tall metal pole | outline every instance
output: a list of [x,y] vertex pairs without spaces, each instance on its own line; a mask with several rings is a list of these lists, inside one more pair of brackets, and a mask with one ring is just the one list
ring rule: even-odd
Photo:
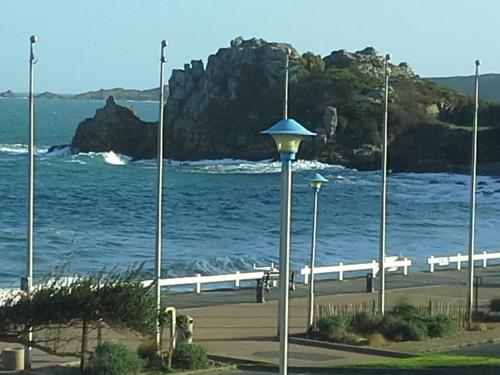
[[[289,68],[289,56],[291,50],[287,49],[285,59],[285,73],[284,92],[283,115],[283,119],[288,119],[288,90]],[[280,337],[281,320],[281,315],[279,311],[281,311],[282,299],[278,297],[278,312],[277,332],[276,336]],[[279,264],[281,268],[282,262],[282,253],[280,250],[279,256]],[[285,242],[281,237],[280,242],[280,248],[281,250],[281,243]],[[283,230],[280,235],[283,237]],[[282,179],[285,177],[282,173]],[[284,208],[282,207],[282,212],[284,212]],[[282,200],[282,205],[285,203]],[[282,184],[283,187],[283,181]],[[283,216],[282,219],[283,221]]]
[[291,160],[288,154],[281,153],[282,167],[282,202],[281,225],[280,252],[280,261],[279,284],[280,289],[279,306],[279,321],[280,325],[279,329],[280,345],[280,368],[279,375],[287,375],[288,357],[288,327],[289,305],[289,286],[290,264],[290,234],[291,212],[291,182],[292,178],[291,169]]
[[289,58],[290,50],[286,50],[285,69],[285,90],[284,97],[283,118],[286,119],[288,118],[288,91],[289,71]]
[[382,154],[382,182],[381,205],[380,243],[379,254],[379,279],[380,283],[379,290],[379,312],[383,315],[385,312],[385,265],[386,243],[386,217],[387,195],[387,150],[388,134],[387,130],[388,124],[388,106],[389,84],[389,65],[390,55],[385,55],[385,88],[384,95],[385,101],[383,131],[381,156]]
[[[34,119],[34,66],[37,61],[34,55],[34,45],[38,39],[34,34],[30,38],[30,46],[29,89],[29,133],[28,156],[28,192],[29,196],[28,201],[27,243],[27,264],[25,281],[23,279],[23,288],[27,295],[31,295],[33,284],[33,274],[34,252],[33,248],[34,228],[34,144],[35,140]],[[31,369],[32,355],[32,348],[29,346],[25,346],[25,369]],[[32,332],[30,327],[27,339],[30,343],[32,340]]]
[[470,224],[468,262],[469,267],[468,270],[468,278],[467,282],[468,290],[467,302],[468,310],[468,321],[470,325],[472,323],[474,292],[473,286],[474,272],[475,237],[476,191],[477,157],[478,108],[479,106],[479,69],[480,61],[476,59],[475,63],[476,67],[475,74],[475,107],[473,129],[471,173],[471,184],[470,207]]
[[319,188],[313,188],[314,199],[313,208],[312,233],[311,245],[310,268],[310,281],[309,285],[308,306],[308,311],[307,322],[308,330],[312,330],[314,315],[314,285],[315,279],[314,275],[315,267],[316,249],[317,227],[318,200],[319,192]]
[[157,215],[156,244],[155,269],[156,272],[155,284],[157,315],[156,340],[157,349],[160,350],[161,340],[161,330],[159,324],[159,314],[161,306],[161,289],[160,282],[162,270],[162,226],[163,204],[163,152],[164,114],[164,74],[163,76],[164,65],[166,61],[165,50],[167,46],[167,43],[164,39],[161,43],[160,76],[160,86],[159,109],[158,142],[157,156],[158,160],[157,181]]

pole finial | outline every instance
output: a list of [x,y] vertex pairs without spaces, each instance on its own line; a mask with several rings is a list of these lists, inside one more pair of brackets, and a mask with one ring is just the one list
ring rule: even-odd
[[160,58],[161,63],[165,63],[166,62],[165,51],[165,50],[168,45],[168,41],[164,40],[162,40],[161,43],[161,60]]
[[38,41],[38,37],[35,35],[31,35],[30,38],[30,43],[33,44],[37,42]]

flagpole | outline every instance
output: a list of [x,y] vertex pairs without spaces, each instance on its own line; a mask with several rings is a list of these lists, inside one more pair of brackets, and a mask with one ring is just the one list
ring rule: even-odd
[[473,287],[474,271],[475,238],[476,204],[476,190],[477,168],[477,143],[478,121],[479,93],[479,69],[480,61],[476,59],[475,64],[476,68],[475,73],[475,107],[473,127],[472,146],[471,177],[470,214],[470,224],[468,258],[468,278],[467,283],[468,289],[467,302],[468,312],[467,314],[469,326],[472,322],[474,291]]
[[165,51],[168,43],[164,40],[161,43],[160,77],[159,113],[157,158],[158,162],[157,179],[157,217],[156,240],[155,269],[155,287],[157,314],[156,337],[156,341],[157,351],[161,350],[161,330],[159,316],[161,305],[161,288],[160,284],[162,269],[162,226],[163,204],[163,154],[164,150],[163,146],[164,108],[164,65],[166,62]]
[[385,81],[384,100],[385,98],[384,107],[384,117],[382,143],[382,181],[381,204],[380,242],[379,245],[379,280],[380,284],[379,289],[379,312],[383,315],[385,311],[385,267],[386,245],[386,218],[387,196],[387,155],[388,129],[387,131],[388,123],[388,106],[389,84],[389,64],[390,56],[388,53],[385,57]]
[[[29,79],[29,92],[28,96],[29,106],[29,132],[28,155],[28,209],[27,232],[27,253],[26,276],[22,279],[21,288],[29,298],[31,296],[33,283],[34,244],[34,150],[35,137],[34,120],[34,66],[37,61],[34,54],[34,46],[38,39],[34,34],[30,38]],[[28,345],[24,347],[25,357],[25,368],[29,370],[32,364],[32,347]],[[31,343],[33,336],[31,327],[28,328],[27,340]]]

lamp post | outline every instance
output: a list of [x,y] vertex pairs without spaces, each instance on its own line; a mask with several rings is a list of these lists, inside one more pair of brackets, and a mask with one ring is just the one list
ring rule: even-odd
[[291,162],[294,160],[300,144],[305,137],[315,135],[315,133],[309,131],[293,119],[285,118],[267,130],[260,132],[272,136],[276,144],[282,163],[281,209],[280,252],[279,285],[280,290],[279,299],[279,315],[280,359],[280,375],[286,375],[288,362],[288,309],[289,287],[290,263],[290,244],[291,240],[290,235],[291,209],[291,185],[292,179]]
[[163,138],[164,100],[164,76],[163,78],[164,65],[166,62],[165,51],[168,43],[164,40],[161,43],[160,74],[160,85],[159,108],[158,142],[157,156],[158,160],[157,181],[157,216],[156,239],[155,268],[155,287],[157,312],[156,331],[156,342],[157,350],[160,350],[161,340],[161,334],[159,316],[161,305],[161,288],[160,283],[162,268],[162,226],[163,204]]
[[314,316],[314,273],[315,267],[316,249],[317,227],[318,202],[319,194],[322,184],[329,181],[317,172],[310,181],[314,196],[313,205],[312,235],[311,245],[310,268],[310,278],[308,300],[307,322],[307,326],[309,333],[312,329]]
[[[34,253],[33,249],[34,227],[34,144],[35,140],[34,123],[34,66],[37,61],[34,55],[34,46],[38,39],[36,35],[30,36],[29,81],[29,133],[28,156],[28,190],[29,194],[28,201],[27,243],[27,262],[26,275],[21,284],[21,288],[29,297],[32,291],[33,281],[33,273]],[[32,348],[29,346],[25,346],[25,369],[31,369],[31,360]],[[30,327],[27,339],[29,343],[32,341],[32,332]]]
[[475,232],[476,196],[476,185],[477,163],[477,146],[478,118],[479,96],[479,69],[480,61],[476,59],[475,64],[476,68],[475,73],[475,107],[473,129],[471,171],[470,219],[469,245],[468,258],[468,264],[469,264],[467,285],[468,287],[467,304],[468,310],[467,315],[469,326],[472,322],[474,292],[473,288],[474,270],[475,237]]
[[380,232],[379,255],[379,279],[380,283],[379,290],[379,311],[383,316],[385,312],[385,266],[386,244],[386,217],[387,195],[387,151],[388,133],[387,129],[388,125],[388,106],[389,84],[389,64],[390,56],[388,53],[385,57],[385,69],[384,110],[382,145],[381,155],[382,157],[382,181],[381,204],[381,217]]

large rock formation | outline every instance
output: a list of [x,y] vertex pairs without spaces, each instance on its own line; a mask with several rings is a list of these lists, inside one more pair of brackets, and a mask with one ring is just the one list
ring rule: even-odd
[[[238,158],[256,160],[277,156],[272,140],[258,133],[281,119],[283,111],[284,71],[285,54],[290,51],[289,115],[311,130],[316,131],[319,136],[304,142],[299,154],[300,158],[315,158],[325,162],[341,164],[360,169],[378,169],[380,165],[380,150],[383,115],[383,91],[384,57],[370,47],[354,53],[343,50],[333,52],[324,58],[310,53],[300,55],[291,45],[283,43],[269,43],[259,39],[245,40],[238,38],[209,58],[205,67],[202,61],[194,60],[181,70],[174,70],[169,81],[170,94],[166,107],[166,154],[173,159]],[[392,170],[441,171],[463,170],[469,163],[473,101],[469,97],[438,86],[415,75],[406,63],[391,65],[389,131],[389,162]],[[72,144],[83,151],[116,151],[138,158],[155,156],[156,126],[144,123],[124,108],[108,102],[105,108],[99,111],[94,119],[86,120],[80,125]],[[500,162],[500,153],[497,146],[500,141],[500,105],[483,104],[480,113],[481,128],[479,160],[490,163]]]
[[80,123],[71,144],[73,150],[81,152],[98,152],[113,151],[118,153],[125,154],[137,159],[141,159],[154,158],[156,155],[157,141],[157,125],[153,123],[144,122],[134,115],[132,111],[127,108],[117,105],[112,97],[108,97],[105,107],[97,110],[94,117],[87,119]]

